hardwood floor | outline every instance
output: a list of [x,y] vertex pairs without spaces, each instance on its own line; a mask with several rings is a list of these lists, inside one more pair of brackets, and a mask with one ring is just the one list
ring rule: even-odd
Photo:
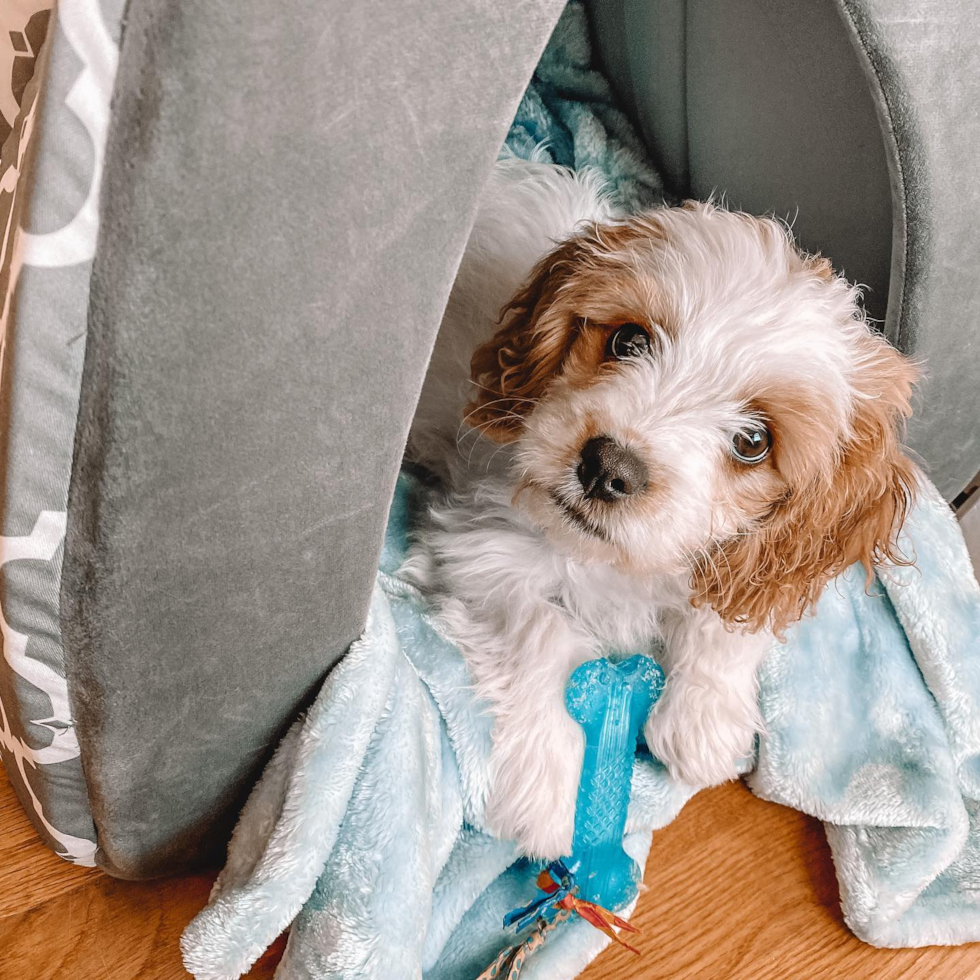
[[[646,874],[646,890],[633,921],[641,930],[642,957],[610,948],[583,975],[584,980],[937,980],[980,978],[980,944],[952,949],[876,950],[861,943],[846,930],[839,913],[837,883],[820,824],[798,813],[754,798],[742,785],[732,784],[697,796],[673,824],[656,834]],[[176,942],[185,924],[205,902],[213,875],[201,874],[147,883],[122,882],[65,864],[38,842],[0,767],[0,980],[176,980],[185,977]],[[248,975],[255,980],[271,979],[281,947],[275,947]]]

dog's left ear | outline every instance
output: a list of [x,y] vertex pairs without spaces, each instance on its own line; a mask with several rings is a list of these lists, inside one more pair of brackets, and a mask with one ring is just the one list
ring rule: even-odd
[[732,539],[704,559],[695,569],[692,584],[695,605],[711,605],[726,622],[754,631],[769,626],[778,636],[816,602],[827,583],[855,562],[863,563],[869,584],[878,563],[911,564],[898,548],[896,538],[915,495],[916,469],[901,449],[899,437],[903,421],[911,414],[910,397],[918,373],[914,365],[878,336],[869,332],[860,344],[853,419],[831,465],[821,467],[799,486],[794,486],[755,530]]
[[590,256],[595,256],[599,238],[592,232],[578,235],[563,243],[539,261],[524,284],[502,311],[500,330],[487,342],[476,349],[471,360],[471,377],[476,389],[472,400],[465,408],[467,422],[494,442],[507,443],[516,439],[525,418],[550,381],[558,374],[574,338],[576,328],[575,289],[571,288],[576,274],[586,268]]

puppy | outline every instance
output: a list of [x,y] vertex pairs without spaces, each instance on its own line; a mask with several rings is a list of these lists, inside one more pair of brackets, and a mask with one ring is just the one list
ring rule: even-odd
[[782,224],[697,202],[630,215],[615,213],[596,173],[574,173],[548,164],[510,159],[498,163],[483,199],[446,312],[411,434],[408,454],[440,475],[449,491],[422,531],[403,571],[431,597],[446,633],[459,647],[494,720],[487,822],[533,857],[550,859],[570,852],[583,734],[564,709],[563,693],[570,671],[589,658],[661,645],[666,687],[644,730],[648,747],[678,781],[701,787],[731,779],[763,726],[757,703],[757,671],[769,645],[816,602],[826,582],[853,563],[905,562],[894,540],[914,493],[915,470],[901,450],[897,432],[909,411],[915,368],[866,325],[856,288],[834,274],[827,260],[800,253]]

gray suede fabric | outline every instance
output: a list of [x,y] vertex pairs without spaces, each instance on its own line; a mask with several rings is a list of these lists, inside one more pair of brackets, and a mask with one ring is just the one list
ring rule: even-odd
[[594,49],[620,100],[642,134],[671,196],[681,198],[691,194],[688,122],[686,95],[686,42],[687,0],[587,0]]
[[733,205],[755,213],[774,212],[788,219],[806,249],[828,255],[840,272],[865,285],[865,308],[875,319],[885,319],[892,249],[891,193],[885,150],[872,96],[836,6],[827,0],[794,0],[732,3],[728,0],[701,0],[688,6],[687,73],[691,191],[697,198],[724,190]]
[[886,143],[892,181],[894,240],[886,333],[923,363],[926,379],[909,430],[910,445],[923,457],[933,481],[952,500],[980,470],[980,118],[980,4],[975,0],[925,5],[919,0],[837,0],[869,78]]
[[870,315],[885,319],[892,243],[891,194],[887,160],[873,97],[834,0],[606,0],[592,0],[593,17],[604,61],[678,196],[701,198],[721,194],[730,205],[758,214],[772,212],[791,221],[803,246],[830,256],[839,270],[867,286],[866,301]]
[[221,853],[238,807],[270,750],[330,667],[362,628],[392,488],[420,384],[480,189],[564,0],[458,0],[452,3],[220,0],[130,0],[122,44],[102,189],[102,225],[91,285],[89,327],[72,473],[62,587],[62,622],[70,689],[103,868],[126,878],[176,871]]
[[700,197],[721,193],[733,205],[757,213],[773,212],[790,220],[803,246],[829,256],[840,271],[867,286],[867,307],[893,342],[924,364],[925,376],[908,440],[943,493],[952,501],[980,468],[980,126],[975,110],[980,101],[980,5],[974,0],[944,4],[904,0],[590,0],[597,48],[621,98],[639,125],[677,195]]

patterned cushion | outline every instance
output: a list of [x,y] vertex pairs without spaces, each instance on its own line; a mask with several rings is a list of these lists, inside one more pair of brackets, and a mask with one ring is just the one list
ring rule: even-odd
[[0,623],[4,656],[0,663],[0,753],[11,780],[43,839],[64,858],[86,866],[95,863],[95,833],[70,710],[59,621],[59,595],[69,476],[85,336],[89,281],[98,225],[98,191],[123,2],[113,0],[60,0],[56,25],[48,32],[49,0],[5,0],[0,7],[0,137],[4,137],[0,168],[0,327],[2,367],[0,410]]
[[23,169],[35,114],[37,84],[31,84],[47,32],[52,0],[10,0],[0,10],[0,350],[2,350],[4,331],[13,290],[11,285],[15,232],[18,222],[17,193],[18,179]]

